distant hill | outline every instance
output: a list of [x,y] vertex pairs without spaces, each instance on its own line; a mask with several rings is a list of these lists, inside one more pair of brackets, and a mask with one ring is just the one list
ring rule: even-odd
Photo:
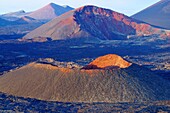
[[137,13],[132,16],[132,18],[134,18],[148,23],[154,25],[159,26],[166,29],[170,29],[170,0],[162,0],[157,3]]
[[26,12],[23,10],[15,12],[8,13],[6,14],[0,15],[0,35],[11,35],[20,33],[23,34],[27,33],[33,30],[43,24],[46,23],[52,19],[53,19],[58,16],[63,14],[64,13],[73,9],[74,8],[72,8],[68,6],[60,6],[56,4],[52,3],[51,3],[38,10],[30,12]]
[[[25,16],[18,18],[17,16],[14,20],[10,21],[12,20],[2,19],[0,17],[0,34],[1,36],[5,36],[6,34],[7,38],[4,38],[8,40],[8,37],[11,38],[8,36],[13,35],[17,35],[15,36],[25,34],[33,30],[47,22],[48,21],[43,21],[37,20],[27,16]],[[14,17],[9,17],[12,18]],[[23,37],[18,37],[21,38]]]
[[111,10],[98,7],[94,6],[84,6],[66,13],[58,17],[46,24],[40,27],[23,37],[23,40],[27,40],[40,41],[45,38],[49,38],[52,40],[79,39],[96,40],[120,40],[135,36],[144,36],[157,35],[161,35],[168,36],[167,31],[157,28],[145,23],[134,19],[120,13],[115,12]]
[[15,12],[8,13],[1,15],[0,16],[1,18],[12,21],[18,20],[17,19],[25,16],[33,18],[39,20],[48,20],[48,21],[55,18],[56,17],[63,14],[63,13],[67,12],[71,10],[73,10],[73,8],[69,6],[65,5],[66,6],[61,6],[54,3],[51,3],[37,10],[30,12],[26,12],[23,10],[22,10]]
[[23,16],[24,16],[30,13],[31,12],[26,12],[23,10],[19,10],[21,11],[12,12],[1,15],[0,16],[1,18],[11,21],[15,21],[22,17]]
[[19,18],[18,19],[14,21],[10,21],[0,18],[0,26],[10,26],[23,24],[34,23],[41,23],[41,21],[39,21],[33,18],[26,16]]
[[[93,69],[85,70],[87,69],[71,68],[66,68],[57,66],[58,63],[61,66],[59,62],[55,65],[51,65],[47,63],[32,63],[1,76],[0,77],[0,91],[10,94],[18,96],[35,98],[44,100],[48,100],[66,102],[110,102],[114,103],[119,102],[138,102],[147,101],[166,100],[170,100],[170,85],[169,81],[167,81],[156,75],[147,69],[140,66],[134,64],[127,66],[126,63],[129,63],[123,59],[119,56],[113,55],[104,56],[106,59],[101,60],[97,65],[98,67],[102,62],[109,67],[113,66],[114,67],[118,65],[121,66],[126,66],[126,68],[109,68]],[[111,63],[107,62],[107,57]],[[55,62],[51,60],[47,60],[50,62]],[[71,62],[67,64],[72,65]],[[65,66],[65,63],[61,64]]]
[[10,16],[19,17],[26,14],[27,13],[23,10],[19,10],[21,11],[12,12],[1,15],[2,16]]
[[35,19],[42,20],[49,20],[53,19],[58,16],[63,14],[64,13],[65,13],[69,11],[74,9],[68,6],[62,6],[52,3],[51,3],[47,5],[42,8],[39,9],[30,13],[31,14],[25,15],[31,17]]

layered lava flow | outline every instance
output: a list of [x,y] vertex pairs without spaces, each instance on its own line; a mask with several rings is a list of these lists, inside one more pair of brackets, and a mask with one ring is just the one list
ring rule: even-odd
[[[2,92],[18,96],[25,97],[34,98],[44,100],[56,101],[67,102],[110,102],[114,103],[119,102],[138,102],[147,101],[166,100],[170,100],[170,83],[159,76],[155,75],[154,73],[147,69],[137,65],[128,62],[124,60],[119,56],[110,54],[102,57],[100,57],[95,60],[88,65],[82,68],[74,68],[78,66],[72,63],[68,63],[68,64],[50,60],[50,64],[37,62],[31,63],[27,65],[15,70],[0,76],[0,92]],[[94,68],[87,68],[88,66],[92,66],[97,66]],[[58,64],[54,66],[53,63]],[[66,67],[62,67],[63,64]]]

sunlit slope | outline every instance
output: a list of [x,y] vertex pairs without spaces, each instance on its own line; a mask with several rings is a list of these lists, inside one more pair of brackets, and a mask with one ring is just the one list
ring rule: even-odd
[[162,100],[166,100],[170,99],[170,83],[167,81],[154,74],[148,70],[137,65],[133,64],[126,68],[94,69],[83,69],[73,68],[75,69],[56,67],[58,66],[53,66],[49,64],[32,63],[14,71],[8,73],[0,77],[0,91],[3,92],[18,96],[28,97],[40,99],[45,100],[52,100],[66,102],[132,102],[136,101],[140,102],[143,101]]

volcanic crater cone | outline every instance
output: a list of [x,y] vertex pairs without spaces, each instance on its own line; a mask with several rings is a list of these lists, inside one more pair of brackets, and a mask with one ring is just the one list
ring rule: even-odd
[[132,64],[128,62],[124,60],[124,59],[117,55],[113,54],[109,54],[104,56],[99,57],[93,61],[88,65],[83,68],[84,69],[104,69],[119,68],[127,68]]
[[[112,103],[119,102],[140,102],[145,101],[166,100],[170,100],[170,85],[169,81],[167,81],[156,75],[147,69],[137,65],[128,62],[124,60],[119,56],[110,54],[102,57],[98,58],[88,65],[97,65],[101,69],[85,69],[86,65],[83,69],[76,68],[70,69],[72,68],[65,68],[49,64],[45,63],[36,63],[38,62],[31,63],[25,66],[8,73],[0,77],[0,92],[4,92],[10,94],[18,96],[35,98],[43,100],[49,100],[67,102],[114,102]],[[120,67],[118,68],[104,68],[109,66],[110,67]],[[56,62],[59,64],[66,64],[62,63]],[[102,60],[99,63],[98,60]]]

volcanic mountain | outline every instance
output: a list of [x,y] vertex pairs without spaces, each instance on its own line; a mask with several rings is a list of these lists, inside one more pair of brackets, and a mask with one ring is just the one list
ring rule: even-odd
[[127,36],[137,35],[139,36],[146,35],[161,34],[165,34],[166,36],[166,31],[156,28],[150,25],[140,21],[131,18],[127,16],[113,11],[108,9],[101,8],[94,6],[85,6],[68,12],[54,19],[48,23],[43,25],[25,36],[22,38],[25,40],[29,39],[30,40],[37,40],[41,40],[42,37],[50,38],[53,40],[60,40],[77,38],[95,40],[99,40],[127,39]]
[[170,29],[170,18],[169,20],[170,16],[170,0],[162,0],[157,3],[143,10],[132,16],[133,18],[149,23],[153,25],[159,26],[163,28]]
[[[0,77],[0,91],[10,94],[18,96],[35,98],[45,100],[51,100],[67,102],[128,102],[139,102],[143,101],[166,100],[170,100],[170,85],[169,81],[167,81],[149,71],[149,70],[137,65],[129,63],[130,62],[126,61],[119,56],[110,54],[99,58],[95,60],[88,65],[94,64],[101,69],[92,69],[82,68],[65,67],[57,66],[54,60],[52,60],[48,63],[35,62],[10,72]],[[57,64],[61,64],[66,65],[65,63],[61,63],[57,62]],[[112,67],[112,68],[105,68],[105,66]],[[67,65],[71,66],[71,63],[67,63]],[[114,67],[119,67],[115,69]],[[103,63],[103,66],[100,65]],[[52,63],[53,65],[49,64]]]
[[34,11],[31,13],[25,16],[33,17],[32,18],[40,20],[49,20],[53,19],[58,16],[63,14],[63,13],[67,12],[71,10],[72,10],[74,9],[68,6],[60,6],[56,4],[52,3],[51,3],[47,5],[42,8],[38,9],[39,10]]

